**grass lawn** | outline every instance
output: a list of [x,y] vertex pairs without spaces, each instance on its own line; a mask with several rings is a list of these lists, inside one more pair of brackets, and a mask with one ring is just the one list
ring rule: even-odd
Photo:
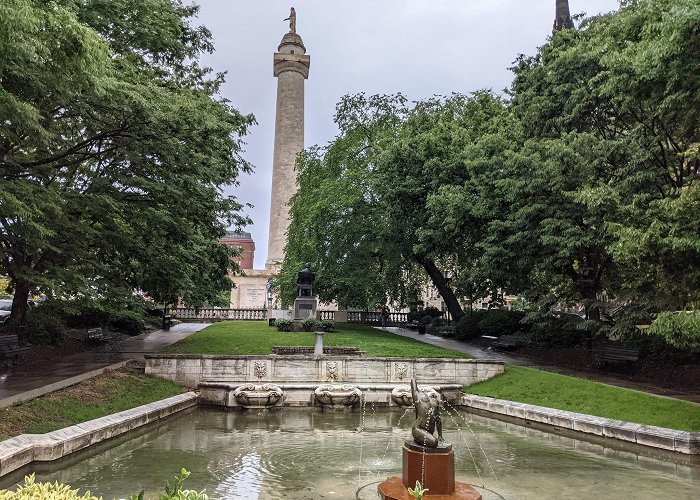
[[74,386],[13,406],[0,409],[0,441],[24,433],[45,433],[146,404],[182,393],[184,389],[167,380],[145,375],[136,375],[121,371],[111,371],[102,375],[89,379]]
[[477,383],[467,387],[466,392],[474,394],[592,415],[608,418],[687,431],[700,431],[700,406],[689,402],[659,397],[639,392],[611,386],[587,380],[524,367],[507,366],[504,374],[483,382]]
[[[264,321],[231,321],[214,324],[164,349],[159,353],[180,354],[251,355],[270,355],[274,346],[313,346],[316,338],[312,332],[278,332],[275,327],[271,327]],[[370,327],[359,325],[336,324],[336,331],[328,333],[324,336],[324,346],[343,346],[360,348],[369,356],[394,357],[470,358],[467,354],[427,344]]]

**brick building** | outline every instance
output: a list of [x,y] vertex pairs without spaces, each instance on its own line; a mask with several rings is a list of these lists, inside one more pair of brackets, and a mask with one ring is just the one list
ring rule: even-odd
[[254,260],[255,244],[249,232],[239,232],[227,231],[225,236],[221,238],[220,242],[230,247],[239,249],[241,252],[241,256],[235,259],[235,262],[244,270],[252,270],[254,267]]

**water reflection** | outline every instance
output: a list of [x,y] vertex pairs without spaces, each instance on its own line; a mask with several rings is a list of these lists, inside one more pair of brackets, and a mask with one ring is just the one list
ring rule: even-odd
[[[108,498],[123,497],[145,488],[147,495],[160,489],[164,481],[184,467],[193,472],[186,484],[190,489],[206,489],[212,498],[261,499],[292,499],[355,498],[358,489],[360,498],[376,498],[376,482],[401,473],[401,447],[413,421],[411,411],[384,411],[368,407],[364,413],[338,413],[288,409],[272,413],[243,413],[208,410],[189,411],[158,426],[49,465],[34,467],[40,480],[57,480]],[[700,490],[700,465],[697,458],[632,447],[610,447],[610,442],[593,443],[450,409],[451,417],[444,420],[444,436],[455,447],[457,480],[483,487],[484,498],[526,499],[533,498],[698,498]],[[0,487],[9,487],[32,469],[25,468],[0,482]]]

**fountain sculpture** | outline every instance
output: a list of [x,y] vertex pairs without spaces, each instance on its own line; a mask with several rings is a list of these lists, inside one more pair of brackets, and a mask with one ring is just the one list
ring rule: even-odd
[[410,500],[412,496],[408,490],[419,482],[426,492],[426,496],[435,500],[449,499],[472,500],[481,500],[482,495],[469,485],[455,481],[454,454],[452,446],[444,441],[442,435],[442,423],[440,415],[440,395],[434,391],[419,390],[416,379],[411,379],[411,391],[416,414],[416,418],[412,428],[412,439],[407,439],[403,445],[402,477],[392,476],[378,485],[379,496],[384,500]]

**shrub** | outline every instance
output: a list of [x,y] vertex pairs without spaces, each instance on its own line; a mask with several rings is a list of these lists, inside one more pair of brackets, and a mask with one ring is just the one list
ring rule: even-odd
[[480,320],[483,315],[482,311],[473,311],[462,316],[456,324],[455,327],[455,337],[459,340],[461,340],[482,335],[482,333],[479,324]]
[[512,311],[497,309],[493,309],[484,312],[479,322],[479,328],[484,335],[499,337],[503,335],[511,335],[520,330],[520,322],[525,317],[525,313],[518,311]]
[[275,322],[274,326],[276,327],[278,331],[285,332],[292,332],[293,330],[294,322],[290,320],[284,319],[277,319]]
[[426,331],[427,333],[435,335],[439,333],[440,328],[444,327],[446,323],[445,320],[439,317],[434,317],[430,323],[426,325]]
[[137,335],[144,331],[145,325],[142,315],[134,311],[122,310],[109,316],[108,325],[110,329],[122,332],[128,335]]
[[438,309],[434,307],[427,307],[420,311],[420,313],[423,317],[428,316],[432,318],[442,318],[443,316],[443,312]]
[[648,334],[662,337],[668,344],[679,349],[694,352],[700,352],[700,312],[696,311],[681,311],[676,313],[670,312],[664,312],[659,314],[647,330]]
[[27,324],[29,332],[29,337],[32,343],[37,343],[60,344],[63,340],[64,335],[66,331],[65,320],[63,315],[54,310],[51,306],[45,307],[43,304],[35,308],[29,310],[27,316]]
[[320,324],[316,319],[312,318],[308,318],[303,320],[301,324],[302,328],[303,331],[310,332],[316,330],[320,328]]
[[89,491],[82,495],[78,494],[78,490],[72,490],[69,486],[58,483],[36,483],[34,474],[26,476],[24,484],[18,486],[16,491],[0,490],[0,500],[42,500],[46,499],[63,500],[97,500],[97,497],[91,495]]
[[426,326],[426,327],[431,324],[434,318],[432,316],[426,315],[421,318],[420,323]]
[[320,329],[326,332],[330,332],[334,331],[335,325],[334,321],[328,320],[324,320],[319,323]]
[[[165,489],[164,493],[158,495],[159,500],[209,500],[204,490],[197,492],[193,490],[189,490],[183,489],[183,483],[188,478],[191,473],[183,468],[180,474],[175,476],[170,480],[165,483],[164,489]],[[134,495],[129,498],[129,500],[144,500],[144,491],[142,490],[138,495]]]
[[583,321],[580,317],[572,315],[557,316],[549,315],[537,319],[531,326],[530,331],[522,337],[525,344],[537,347],[568,347],[581,344],[586,341],[587,335],[586,330],[577,328],[577,325]]

